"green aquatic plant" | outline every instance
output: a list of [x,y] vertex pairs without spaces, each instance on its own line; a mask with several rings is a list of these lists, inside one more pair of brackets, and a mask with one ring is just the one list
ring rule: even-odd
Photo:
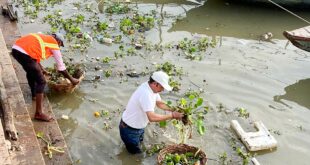
[[44,153],[46,156],[47,154],[50,159],[54,158],[53,157],[53,152],[61,153],[65,153],[64,148],[65,147],[57,147],[53,146],[52,142],[49,141],[44,138],[44,133],[42,132],[38,132],[36,135],[37,138],[41,139],[47,144],[46,151]]
[[184,53],[186,58],[192,60],[201,60],[203,57],[204,52],[210,47],[215,47],[216,45],[216,41],[215,39],[209,40],[210,39],[206,37],[202,37],[202,38],[194,40],[191,40],[187,38],[185,38],[178,43],[177,48],[183,50]]
[[237,146],[237,139],[233,138],[232,137],[229,141],[230,145],[232,148],[236,153],[242,160],[242,164],[241,162],[238,164],[247,165],[248,165],[250,161],[250,160],[253,156],[254,155],[249,152],[243,151],[243,147],[244,149],[243,145],[241,148],[238,144]]
[[112,69],[107,69],[109,70],[105,70],[104,73],[105,77],[108,78],[112,75]]
[[177,67],[173,64],[167,61],[168,62],[164,62],[166,63],[156,65],[156,70],[162,70],[168,74],[170,76],[181,76],[183,74],[183,70],[182,67],[177,68],[179,67]]
[[237,108],[236,110],[238,111],[239,115],[237,116],[241,117],[248,118],[250,114],[249,113],[246,109],[241,107],[242,108]]
[[182,119],[182,121],[174,120],[172,123],[177,129],[179,133],[179,139],[181,143],[185,143],[186,139],[191,138],[192,134],[192,128],[193,124],[195,126],[197,131],[200,135],[204,134],[206,130],[204,124],[205,116],[208,112],[209,109],[208,106],[204,105],[204,101],[202,97],[193,95],[189,95],[188,97],[185,96],[180,99],[176,101],[175,105],[173,105],[171,101],[168,101],[167,104],[170,107],[175,111],[180,112],[184,114],[184,116]]
[[127,4],[115,3],[114,3],[110,5],[106,8],[106,12],[112,14],[123,14],[127,13],[131,10],[128,6]]
[[187,152],[183,154],[175,153],[169,153],[165,155],[163,162],[163,164],[168,165],[176,165],[180,164],[189,165],[196,165],[197,163],[200,164],[200,159],[202,158],[198,155],[192,152]]
[[181,86],[181,83],[178,81],[172,78],[170,78],[169,83],[169,84],[172,88],[172,91],[179,91]]
[[145,152],[150,156],[151,156],[157,153],[166,146],[165,145],[164,143],[160,143],[158,144],[152,144],[149,148],[145,149]]
[[109,63],[111,60],[111,58],[109,57],[104,57],[102,60],[103,63]]
[[97,30],[100,32],[106,30],[108,28],[108,24],[105,22],[98,22],[97,25]]
[[120,25],[120,30],[125,34],[130,35],[135,33],[136,31],[143,32],[147,31],[154,27],[154,17],[151,16],[146,14],[144,15],[138,14],[136,13],[132,16],[134,17],[127,17],[121,20]]
[[122,41],[122,35],[118,35],[114,37],[114,43],[121,43]]

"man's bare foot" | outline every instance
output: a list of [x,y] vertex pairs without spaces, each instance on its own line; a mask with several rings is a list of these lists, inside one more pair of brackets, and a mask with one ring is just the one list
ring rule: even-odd
[[49,122],[54,120],[53,117],[47,115],[42,113],[41,114],[37,113],[36,113],[34,117],[36,120],[45,121],[45,122]]

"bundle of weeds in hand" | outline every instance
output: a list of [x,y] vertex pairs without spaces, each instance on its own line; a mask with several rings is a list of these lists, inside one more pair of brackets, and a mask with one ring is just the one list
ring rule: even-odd
[[[185,143],[187,139],[193,138],[192,137],[192,128],[193,124],[196,127],[197,131],[202,136],[205,132],[204,120],[206,119],[205,116],[208,112],[209,108],[205,105],[204,104],[203,98],[199,96],[199,92],[198,95],[193,94],[187,95],[186,95],[182,98],[176,101],[177,102],[173,105],[171,101],[167,101],[167,106],[171,107],[173,110],[184,114],[184,116],[181,121],[177,120],[172,120],[171,124],[172,123],[174,127],[178,129],[180,143]],[[168,123],[164,123],[162,122],[160,123],[161,127],[163,127]]]
[[[76,86],[77,85],[72,85],[72,83],[59,72],[58,71],[56,66],[50,68],[46,68],[47,72],[49,73],[46,77],[47,82],[50,89],[57,92],[64,92],[68,93],[69,92],[73,92]],[[70,75],[74,78],[78,79],[81,82],[84,77],[84,72],[82,69],[82,68],[81,64],[71,64],[67,62],[65,62],[66,66],[66,69]]]
[[[61,84],[70,83],[70,81],[65,79],[63,75],[58,71],[56,65],[53,66],[55,67],[50,67],[46,68],[46,69],[49,74],[49,75],[48,79],[49,83]],[[70,75],[74,78],[79,79],[82,75],[83,77],[84,72],[83,72],[81,64],[74,64],[66,62],[65,61],[66,69]]]

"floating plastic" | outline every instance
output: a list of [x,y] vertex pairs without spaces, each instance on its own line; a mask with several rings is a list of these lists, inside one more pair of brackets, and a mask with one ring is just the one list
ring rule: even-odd
[[66,115],[62,115],[61,118],[65,120],[68,120],[69,118],[70,117]]
[[103,43],[107,43],[110,44],[114,41],[110,38],[103,38]]
[[231,122],[231,126],[235,131],[245,145],[249,151],[257,151],[261,150],[270,149],[277,147],[277,142],[273,136],[272,136],[268,130],[261,121],[255,122],[254,123],[255,128],[259,131],[255,132],[245,132],[240,125],[237,120],[232,120]]

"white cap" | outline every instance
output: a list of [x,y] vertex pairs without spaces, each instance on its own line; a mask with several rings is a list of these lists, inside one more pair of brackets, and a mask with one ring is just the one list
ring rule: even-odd
[[154,72],[151,77],[151,78],[162,86],[165,90],[170,91],[172,90],[172,88],[169,84],[169,77],[165,72],[161,71],[156,71],[158,72]]

